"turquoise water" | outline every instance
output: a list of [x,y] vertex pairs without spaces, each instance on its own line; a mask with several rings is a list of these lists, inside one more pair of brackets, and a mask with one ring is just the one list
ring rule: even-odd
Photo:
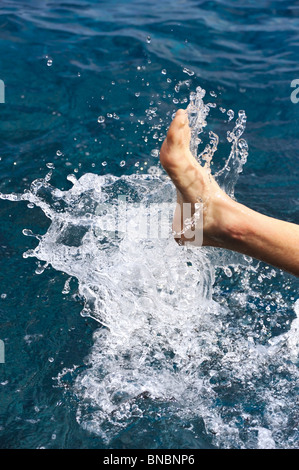
[[257,261],[215,250],[183,250],[171,240],[137,240],[128,233],[116,240],[94,231],[91,222],[99,215],[98,202],[107,201],[114,207],[118,195],[127,194],[132,202],[171,202],[174,198],[173,188],[160,170],[157,155],[175,109],[188,106],[189,94],[199,86],[206,90],[205,103],[213,102],[202,137],[204,144],[209,141],[209,130],[219,135],[218,149],[213,158],[212,172],[221,171],[232,148],[226,134],[233,129],[239,110],[246,110],[247,120],[244,136],[250,151],[239,175],[233,167],[225,184],[235,190],[236,199],[266,214],[299,223],[298,175],[298,127],[299,105],[291,102],[291,81],[299,77],[298,54],[299,9],[295,2],[271,1],[250,1],[244,6],[235,1],[120,2],[50,1],[1,1],[0,56],[0,78],[5,82],[5,103],[1,105],[1,157],[0,192],[15,201],[0,199],[1,229],[0,339],[5,343],[5,364],[0,364],[0,448],[298,448],[298,279]]

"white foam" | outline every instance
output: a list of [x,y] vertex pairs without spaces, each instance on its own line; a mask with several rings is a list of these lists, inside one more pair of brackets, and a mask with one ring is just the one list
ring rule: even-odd
[[258,429],[257,427],[258,433],[258,448],[261,449],[274,449],[276,448],[274,440],[273,440],[271,431],[265,428],[259,427]]

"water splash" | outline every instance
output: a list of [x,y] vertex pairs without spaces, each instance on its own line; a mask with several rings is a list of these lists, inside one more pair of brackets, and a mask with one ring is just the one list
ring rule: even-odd
[[[218,135],[212,131],[209,132],[210,141],[201,152],[198,148],[202,141],[200,137],[207,125],[207,118],[212,107],[215,107],[215,103],[209,103],[205,104],[204,99],[206,92],[201,87],[197,87],[195,92],[190,93],[190,102],[187,108],[189,120],[189,124],[191,129],[191,138],[190,149],[193,156],[210,171],[210,166],[214,155],[218,149],[219,139]],[[223,169],[214,175],[219,184],[222,188],[229,196],[234,197],[234,188],[237,182],[238,176],[247,160],[248,154],[248,145],[246,141],[242,136],[245,130],[247,117],[244,110],[240,110],[233,129],[227,132],[227,140],[231,145],[231,151]],[[230,122],[233,118],[235,113],[230,109],[227,113],[229,117]]]
[[[292,421],[296,417],[295,382],[298,377],[298,301],[294,308],[295,319],[288,330],[276,331],[284,323],[285,312],[293,307],[271,283],[278,273],[261,269],[250,259],[221,250],[180,247],[174,242],[168,221],[168,236],[163,238],[138,238],[134,234],[136,219],[136,202],[142,202],[144,215],[149,216],[151,204],[158,203],[159,207],[154,214],[157,219],[163,215],[163,205],[175,201],[175,191],[169,179],[156,166],[150,168],[147,175],[101,176],[88,173],[77,179],[73,174],[68,177],[73,186],[64,192],[51,185],[52,168],[45,178],[33,181],[29,191],[22,194],[0,194],[1,199],[27,202],[42,209],[51,224],[44,235],[35,234],[28,228],[23,231],[24,235],[37,238],[37,247],[24,253],[24,257],[35,257],[38,261],[37,274],[49,266],[68,275],[62,294],[71,293],[71,280],[76,279],[80,296],[85,304],[81,315],[92,317],[100,323],[94,335],[94,341],[84,371],[77,367],[62,370],[56,379],[59,385],[69,387],[70,375],[72,379],[72,391],[77,399],[77,422],[86,429],[96,434],[108,445],[122,432],[133,428],[136,446],[144,436],[148,418],[159,421],[161,417],[169,417],[180,426],[188,427],[196,444],[200,428],[210,443],[218,447],[294,447],[298,436]],[[211,106],[204,104],[205,90],[198,89],[191,95],[188,110],[192,134],[191,151],[200,160],[210,165],[219,144],[218,136],[210,130],[210,143],[202,150],[198,149]],[[233,130],[227,136],[232,149],[224,167],[216,176],[231,195],[239,173],[247,157],[247,144],[242,137],[246,121],[245,113],[240,111]],[[111,212],[102,210],[104,205],[115,208],[120,194],[126,195],[129,205],[127,215],[131,231],[120,231],[114,239],[109,236]],[[261,282],[270,288],[268,298],[260,288]],[[220,269],[223,273],[222,281],[215,284]]]
[[239,175],[242,171],[243,167],[247,160],[248,154],[248,145],[246,141],[242,136],[245,130],[247,117],[244,110],[240,110],[233,130],[227,132],[227,139],[230,144],[231,142],[231,151],[223,169],[217,173],[216,177],[219,183],[230,197],[234,197],[234,189]]
[[197,153],[198,146],[201,142],[199,136],[203,131],[207,124],[206,119],[209,113],[210,109],[208,105],[204,103],[203,99],[206,93],[205,90],[200,87],[197,87],[196,92],[190,92],[190,102],[187,108],[189,120],[189,125],[191,129],[191,138],[190,149],[193,156],[197,158]]

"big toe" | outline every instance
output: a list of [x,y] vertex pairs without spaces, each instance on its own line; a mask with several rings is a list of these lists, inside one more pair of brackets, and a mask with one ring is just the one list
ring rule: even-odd
[[188,115],[187,111],[183,109],[179,109],[176,114],[169,128],[167,135],[167,141],[168,145],[171,145],[183,147],[189,147],[191,134],[188,121]]

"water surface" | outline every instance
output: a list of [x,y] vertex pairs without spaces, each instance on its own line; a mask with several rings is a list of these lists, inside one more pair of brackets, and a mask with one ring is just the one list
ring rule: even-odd
[[1,104],[1,194],[28,195],[18,202],[0,200],[1,222],[0,238],[1,258],[0,337],[5,343],[6,363],[0,365],[0,448],[217,448],[298,447],[298,282],[296,278],[264,264],[215,250],[180,250],[172,240],[135,240],[129,234],[113,242],[95,235],[86,221],[93,220],[101,196],[113,204],[119,194],[128,194],[132,201],[170,202],[175,198],[172,186],[160,170],[157,155],[174,111],[188,104],[189,94],[199,86],[206,90],[205,100],[217,103],[210,111],[207,127],[202,135],[203,145],[209,141],[209,130],[219,135],[218,149],[213,157],[212,172],[218,172],[226,163],[231,147],[226,134],[233,129],[239,110],[245,110],[247,117],[245,136],[250,151],[234,187],[237,200],[269,215],[299,223],[298,175],[298,106],[290,101],[290,82],[298,76],[298,38],[299,12],[296,2],[271,1],[247,2],[246,7],[235,1],[191,1],[161,2],[30,1],[2,0],[0,14],[0,77],[6,83],[5,104]]

